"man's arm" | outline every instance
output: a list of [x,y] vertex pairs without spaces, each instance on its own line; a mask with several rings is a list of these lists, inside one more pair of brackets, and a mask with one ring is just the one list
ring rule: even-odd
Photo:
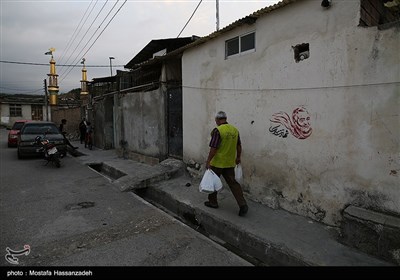
[[206,168],[209,169],[210,167],[210,163],[214,156],[216,155],[218,147],[220,143],[220,136],[219,132],[217,128],[214,128],[211,134],[212,134],[212,138],[209,144],[210,149],[206,164]]
[[240,136],[239,134],[238,139],[236,150],[237,151],[236,160],[236,164],[242,163],[241,162],[241,157],[242,149]]
[[211,146],[209,153],[206,164],[206,169],[209,169],[210,167],[210,163],[212,159],[215,155],[217,152],[217,148],[212,148]]
[[236,164],[242,163],[241,162],[241,157],[242,147],[240,143],[238,143],[237,146],[237,151],[236,160]]

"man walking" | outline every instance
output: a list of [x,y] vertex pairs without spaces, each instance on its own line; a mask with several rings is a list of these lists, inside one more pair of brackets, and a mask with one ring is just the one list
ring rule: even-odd
[[86,127],[87,125],[86,120],[87,119],[83,118],[79,125],[80,138],[80,142],[82,145],[84,141],[85,143],[86,133]]
[[[236,127],[227,123],[227,116],[225,112],[219,111],[214,118],[217,125],[211,133],[211,140],[209,144],[210,149],[205,168],[213,170],[216,175],[220,177],[222,175],[230,188],[239,206],[239,216],[244,216],[248,211],[248,207],[243,195],[243,192],[240,184],[235,179],[235,173],[234,171],[235,165],[240,163],[242,159],[240,159],[242,150],[239,132]],[[204,203],[207,207],[218,208],[217,192],[214,192],[208,195],[208,200]]]

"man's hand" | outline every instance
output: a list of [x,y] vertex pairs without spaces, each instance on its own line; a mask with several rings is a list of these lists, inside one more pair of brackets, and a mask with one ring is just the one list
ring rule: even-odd
[[241,162],[241,158],[242,148],[241,144],[238,143],[237,146],[236,162],[236,164],[242,163]]

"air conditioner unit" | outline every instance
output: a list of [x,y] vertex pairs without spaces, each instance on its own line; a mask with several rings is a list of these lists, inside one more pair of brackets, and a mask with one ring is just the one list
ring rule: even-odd
[[299,59],[302,60],[307,59],[309,56],[309,51],[305,51],[300,53],[299,54]]

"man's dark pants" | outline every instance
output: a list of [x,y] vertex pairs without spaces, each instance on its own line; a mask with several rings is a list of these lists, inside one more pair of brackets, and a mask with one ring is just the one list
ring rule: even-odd
[[[211,166],[211,170],[214,171],[215,174],[220,177],[222,175],[226,182],[230,188],[239,206],[243,206],[247,204],[244,198],[243,193],[241,186],[235,179],[235,177],[234,168],[219,168]],[[214,192],[210,194],[209,193],[208,198],[209,202],[214,205],[218,205],[217,194],[217,192]]]

